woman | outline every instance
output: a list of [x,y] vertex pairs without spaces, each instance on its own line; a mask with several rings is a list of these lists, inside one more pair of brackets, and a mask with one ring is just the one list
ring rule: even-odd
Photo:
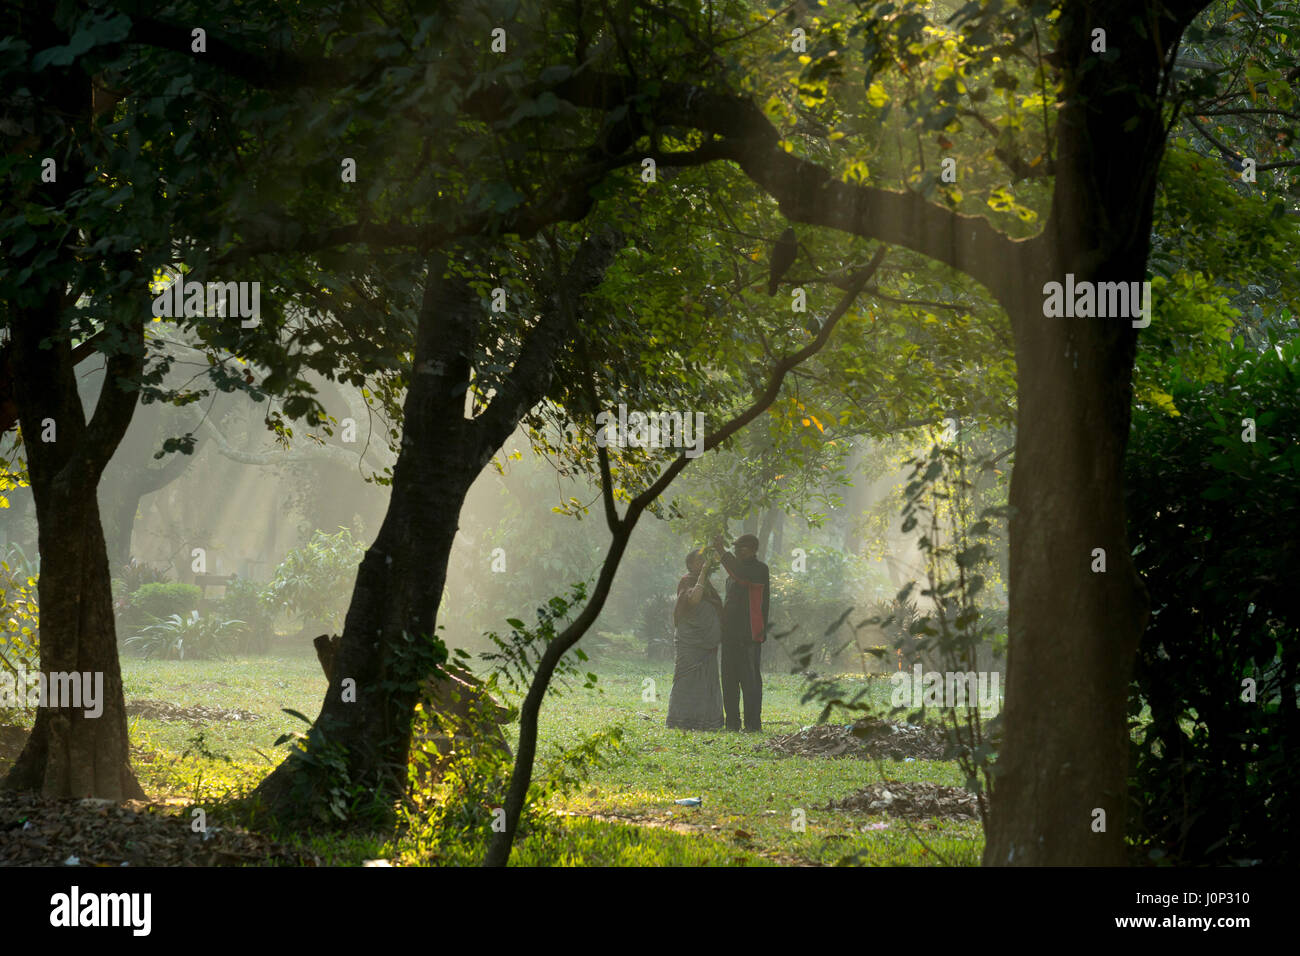
[[707,579],[713,568],[702,549],[696,549],[686,556],[688,572],[678,583],[678,596],[674,611],[676,661],[666,723],[669,728],[697,730],[716,730],[723,726],[723,712],[717,650],[721,641],[722,599]]

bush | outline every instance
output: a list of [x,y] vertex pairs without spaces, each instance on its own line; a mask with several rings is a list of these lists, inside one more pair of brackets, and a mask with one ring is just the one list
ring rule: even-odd
[[146,585],[153,584],[166,583],[166,571],[138,561],[132,558],[129,563],[118,568],[116,578],[121,583],[124,594],[129,598]]
[[305,626],[326,628],[332,631],[340,631],[352,590],[358,566],[364,554],[365,546],[354,540],[348,529],[342,528],[333,536],[317,530],[307,545],[289,552],[277,568],[265,591],[267,601],[271,607],[302,618]]
[[149,623],[175,616],[186,616],[197,609],[202,593],[198,586],[177,582],[155,582],[142,585],[129,599],[130,620],[140,623]]
[[240,638],[236,650],[243,653],[266,653],[270,639],[273,635],[275,613],[263,588],[253,582],[235,577],[227,584],[223,598],[217,602],[213,613],[222,618],[243,622],[240,630]]
[[[1153,410],[1135,415],[1127,462],[1127,513],[1135,563],[1146,580],[1152,613],[1138,652],[1129,707],[1139,738],[1129,772],[1135,856],[1192,865],[1219,865],[1248,860],[1284,865],[1300,860],[1300,765],[1293,756],[1300,741],[1300,706],[1295,689],[1300,677],[1300,610],[1293,597],[1300,576],[1300,502],[1295,481],[1300,471],[1300,348],[1294,343],[1257,353],[1238,339],[1223,349],[1227,380],[1208,384],[1178,383],[1170,389],[1179,417]],[[1254,423],[1254,441],[1244,440],[1245,418]],[[1149,706],[1149,723],[1140,717]]]

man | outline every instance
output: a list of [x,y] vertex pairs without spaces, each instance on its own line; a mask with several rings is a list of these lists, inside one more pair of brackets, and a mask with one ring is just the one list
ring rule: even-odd
[[761,708],[762,686],[760,667],[760,654],[768,623],[770,592],[768,566],[757,559],[758,539],[751,533],[736,539],[734,556],[727,551],[722,535],[715,537],[712,544],[728,574],[722,627],[721,676],[726,729],[741,730],[740,698],[743,693],[745,732],[761,731]]

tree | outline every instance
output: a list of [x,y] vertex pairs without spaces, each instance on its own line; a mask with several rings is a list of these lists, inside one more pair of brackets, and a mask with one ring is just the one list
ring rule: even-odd
[[[585,73],[556,85],[555,94],[579,106],[606,110],[634,102],[669,130],[698,131],[703,138],[693,152],[733,162],[774,197],[788,219],[903,245],[970,275],[993,295],[1010,317],[1018,372],[1015,468],[1010,493],[1010,648],[1004,743],[998,763],[999,788],[984,858],[987,864],[1122,863],[1126,754],[1125,693],[1146,614],[1146,597],[1128,554],[1122,494],[1122,465],[1128,429],[1137,330],[1127,317],[1050,319],[1044,304],[1049,282],[1143,282],[1150,241],[1156,178],[1167,134],[1174,62],[1180,38],[1205,2],[1133,3],[1063,2],[1053,27],[1055,50],[1031,61],[1044,88],[1053,72],[1060,80],[1055,124],[1043,127],[1043,150],[1032,163],[1018,156],[1014,139],[1001,138],[994,151],[1017,179],[1051,173],[1050,211],[1040,234],[1014,239],[987,221],[926,198],[921,189],[898,192],[845,180],[791,147],[788,122],[778,126],[751,97],[702,85],[659,83],[649,90],[633,75]],[[1039,42],[1039,22],[1053,8],[1041,2],[1011,11],[967,7],[954,18],[966,36],[928,39],[919,6],[909,5],[864,24],[881,62],[867,64],[870,100],[890,99],[873,75],[891,60],[915,73],[931,50],[936,83],[912,98],[928,128],[957,132],[959,83],[971,101],[1015,80],[994,61]],[[837,53],[840,37],[831,24],[826,41],[804,76]],[[1105,575],[1090,571],[1098,547],[1108,555]],[[1001,190],[999,204],[1015,210],[1009,190]],[[1096,810],[1106,811],[1104,829],[1095,829]]]
[[[185,112],[174,106],[116,116],[106,86],[116,58],[104,51],[124,35],[129,21],[104,10],[75,11],[27,6],[16,12],[13,36],[6,39],[0,68],[6,88],[16,92],[6,105],[6,134],[15,140],[4,167],[14,186],[4,198],[6,260],[0,271],[0,299],[10,342],[6,352],[39,526],[42,672],[103,673],[103,714],[91,719],[79,706],[43,706],[25,748],[4,780],[7,787],[38,789],[51,796],[90,796],[118,799],[144,796],[129,767],[125,714],[114,630],[108,561],[96,495],[98,480],[129,425],[140,387],[148,387],[159,368],[147,369],[146,325],[149,281],[172,236],[174,206],[164,213],[158,178],[160,171],[175,185],[185,182],[185,173],[161,147]],[[74,368],[92,354],[102,356],[105,376],[91,415],[84,411]]]

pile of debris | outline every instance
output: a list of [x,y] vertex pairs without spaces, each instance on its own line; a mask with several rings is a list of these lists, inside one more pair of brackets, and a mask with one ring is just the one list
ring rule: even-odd
[[886,758],[900,760],[908,758],[932,760],[950,759],[945,732],[939,728],[894,722],[871,717],[864,717],[849,725],[816,725],[770,739],[763,746],[779,754],[789,756],[852,757],[863,759]]
[[206,705],[196,705],[189,707],[183,707],[166,701],[150,699],[139,699],[126,702],[125,711],[127,716],[136,716],[165,722],[180,721],[187,721],[194,724],[218,722],[259,720],[261,716],[255,713],[239,709],[232,709]]
[[939,785],[926,782],[903,782],[889,780],[882,783],[875,783],[841,800],[833,800],[823,809],[884,814],[910,820],[920,820],[938,818],[954,820],[979,819],[977,795],[963,788]]
[[30,792],[0,790],[0,866],[221,866],[262,865],[321,866],[321,860],[312,852],[285,846],[243,829],[208,824],[202,832],[192,830],[193,818],[183,801],[165,804],[131,800],[121,804],[103,799],[55,800]]

